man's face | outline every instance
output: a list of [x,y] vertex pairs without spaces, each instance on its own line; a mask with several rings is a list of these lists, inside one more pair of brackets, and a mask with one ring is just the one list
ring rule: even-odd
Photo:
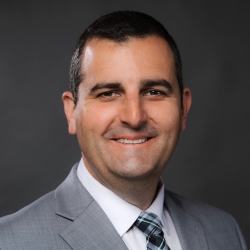
[[106,186],[110,187],[118,180],[137,180],[143,178],[159,177],[164,167],[167,163],[177,143],[180,132],[185,126],[186,115],[190,105],[191,99],[189,90],[185,88],[184,92],[183,111],[181,107],[181,99],[177,79],[175,74],[173,54],[167,43],[159,37],[152,36],[144,39],[137,39],[133,38],[126,42],[119,44],[109,40],[99,39],[93,39],[87,43],[83,52],[83,58],[81,69],[83,76],[83,80],[79,87],[79,96],[78,103],[74,107],[72,95],[68,92],[64,96],[65,110],[69,125],[69,132],[77,135],[83,159],[88,170],[95,178]]

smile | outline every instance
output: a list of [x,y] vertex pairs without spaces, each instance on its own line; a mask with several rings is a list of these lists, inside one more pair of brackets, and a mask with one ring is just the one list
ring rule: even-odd
[[119,143],[126,144],[138,144],[143,143],[147,141],[147,138],[143,138],[141,139],[132,140],[126,139],[119,139],[115,140]]

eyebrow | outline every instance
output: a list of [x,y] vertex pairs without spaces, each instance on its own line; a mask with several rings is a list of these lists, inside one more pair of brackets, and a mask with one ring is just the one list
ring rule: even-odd
[[[172,86],[169,82],[164,79],[158,80],[152,80],[146,79],[148,80],[142,80],[140,84],[142,88],[146,88],[158,86],[162,86],[171,91],[172,91],[173,87]],[[105,89],[117,89],[122,88],[122,84],[117,82],[113,82],[115,83],[98,83],[91,88],[90,90],[90,94],[92,94],[98,90]]]
[[90,89],[90,94],[92,94],[96,91],[98,90],[107,88],[108,89],[116,89],[121,88],[121,84],[119,83],[113,82],[115,83],[98,83]]
[[172,91],[173,88],[171,84],[166,80],[164,79],[160,79],[162,80],[143,80],[141,83],[141,87],[146,88],[158,86],[162,86],[171,91]]

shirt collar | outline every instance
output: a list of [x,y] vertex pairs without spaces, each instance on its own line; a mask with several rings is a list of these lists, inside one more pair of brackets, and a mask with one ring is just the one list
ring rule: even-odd
[[[131,204],[124,200],[108,189],[96,180],[88,171],[84,164],[83,160],[82,158],[78,166],[77,173],[78,178],[90,194],[93,197],[103,210],[121,237],[127,232],[136,220],[141,213],[141,209]],[[164,197],[164,185],[161,181],[161,187],[154,201],[151,205],[146,211],[152,212],[158,216],[167,232],[169,231],[166,219],[163,211]]]

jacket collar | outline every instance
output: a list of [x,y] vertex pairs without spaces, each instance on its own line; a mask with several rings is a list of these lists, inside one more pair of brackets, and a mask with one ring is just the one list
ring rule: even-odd
[[195,250],[197,249],[208,250],[208,246],[203,228],[198,219],[186,211],[182,204],[181,199],[176,198],[176,195],[166,190],[165,195],[165,204],[169,212],[174,224],[183,250]]
[[78,164],[76,164],[72,169],[69,175],[63,183],[57,188],[55,193],[56,199],[56,214],[68,220],[73,221],[59,234],[73,250],[92,249],[102,250],[105,249],[110,249],[127,250],[126,245],[116,231],[112,224],[98,204],[87,191],[80,182],[77,176],[76,171]]

